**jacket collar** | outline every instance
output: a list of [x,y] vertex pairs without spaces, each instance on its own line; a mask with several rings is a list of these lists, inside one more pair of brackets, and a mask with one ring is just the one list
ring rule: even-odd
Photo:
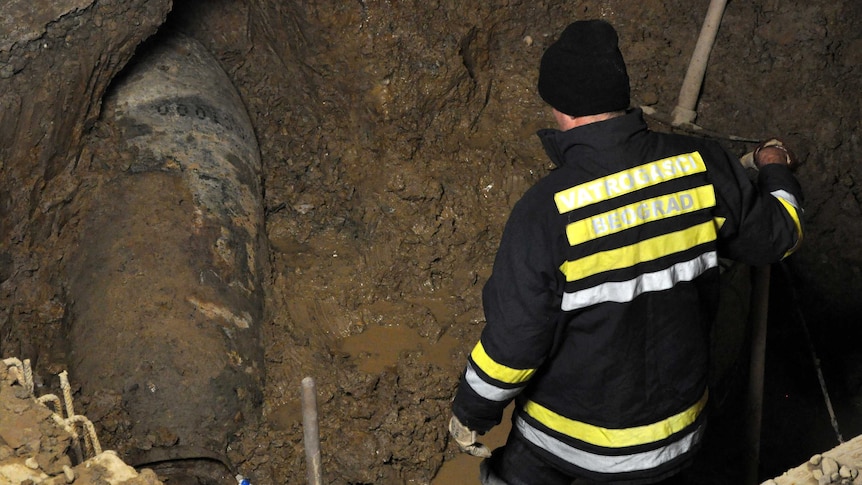
[[585,157],[594,159],[596,154],[613,147],[618,147],[626,143],[633,137],[647,130],[647,126],[643,118],[643,114],[640,108],[628,110],[625,115],[599,122],[592,123],[564,131],[553,129],[541,129],[537,133],[548,156],[558,168],[570,162]]

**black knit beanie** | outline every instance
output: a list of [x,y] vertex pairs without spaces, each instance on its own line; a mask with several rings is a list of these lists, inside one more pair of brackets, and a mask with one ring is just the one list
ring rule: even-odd
[[556,110],[571,116],[583,116],[628,109],[630,101],[630,86],[625,64],[618,46],[618,37],[614,28],[604,20],[587,20],[573,22],[566,28],[557,41],[547,48],[541,60],[538,84],[539,95]]

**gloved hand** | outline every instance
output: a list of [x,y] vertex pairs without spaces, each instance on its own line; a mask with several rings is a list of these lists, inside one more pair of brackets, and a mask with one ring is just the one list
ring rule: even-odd
[[[745,167],[758,169],[764,165],[774,163],[785,164],[791,168],[795,168],[798,162],[793,152],[778,138],[772,138],[758,144],[753,151],[748,153],[741,158],[741,162]],[[767,148],[772,148],[773,150],[762,151]]]
[[[784,163],[791,168],[795,168],[797,161],[793,152],[788,148],[784,142],[776,138],[774,138],[763,142],[756,147],[754,151],[754,162],[757,167],[761,167],[766,164],[773,163]],[[768,153],[763,150],[767,148],[774,148],[779,150],[784,153]]]
[[477,435],[476,431],[471,430],[460,422],[457,417],[452,416],[449,423],[449,430],[450,434],[457,443],[461,451],[477,457],[487,458],[491,456],[491,450],[486,446],[476,441]]

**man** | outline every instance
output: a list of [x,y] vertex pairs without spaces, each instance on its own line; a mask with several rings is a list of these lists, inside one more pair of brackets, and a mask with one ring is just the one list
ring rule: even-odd
[[760,173],[755,187],[738,161],[716,143],[692,137],[649,132],[639,109],[629,110],[629,81],[614,28],[604,21],[592,20],[571,23],[542,56],[538,85],[539,94],[551,106],[560,130],[543,130],[538,134],[557,169],[534,185],[512,209],[489,280],[482,295],[487,325],[471,354],[454,400],[450,431],[462,450],[478,456],[491,455],[475,438],[499,423],[506,404],[516,398],[512,430],[506,445],[483,463],[483,484],[538,485],[602,483],[637,484],[657,483],[675,475],[689,463],[703,436],[706,420],[709,327],[718,303],[719,256],[758,266],[778,261],[793,252],[802,241],[801,190],[791,172],[792,156],[781,143],[760,146],[753,157]]

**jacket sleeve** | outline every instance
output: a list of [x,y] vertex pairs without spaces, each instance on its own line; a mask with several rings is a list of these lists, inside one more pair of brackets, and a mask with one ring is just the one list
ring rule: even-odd
[[480,340],[470,354],[453,403],[453,413],[469,428],[482,433],[500,423],[505,406],[525,388],[538,368],[546,358],[554,340],[556,316],[560,307],[556,289],[559,271],[554,262],[556,237],[548,232],[551,225],[541,223],[541,211],[523,199],[515,207],[506,225],[496,257],[492,273],[483,290],[483,305],[486,321]]
[[803,195],[800,185],[787,166],[775,164],[763,166],[759,172],[756,184],[751,181],[739,162],[724,152],[724,162],[711,171],[717,200],[716,215],[720,225],[718,246],[720,256],[753,265],[762,265],[777,262],[793,253],[803,241]]

